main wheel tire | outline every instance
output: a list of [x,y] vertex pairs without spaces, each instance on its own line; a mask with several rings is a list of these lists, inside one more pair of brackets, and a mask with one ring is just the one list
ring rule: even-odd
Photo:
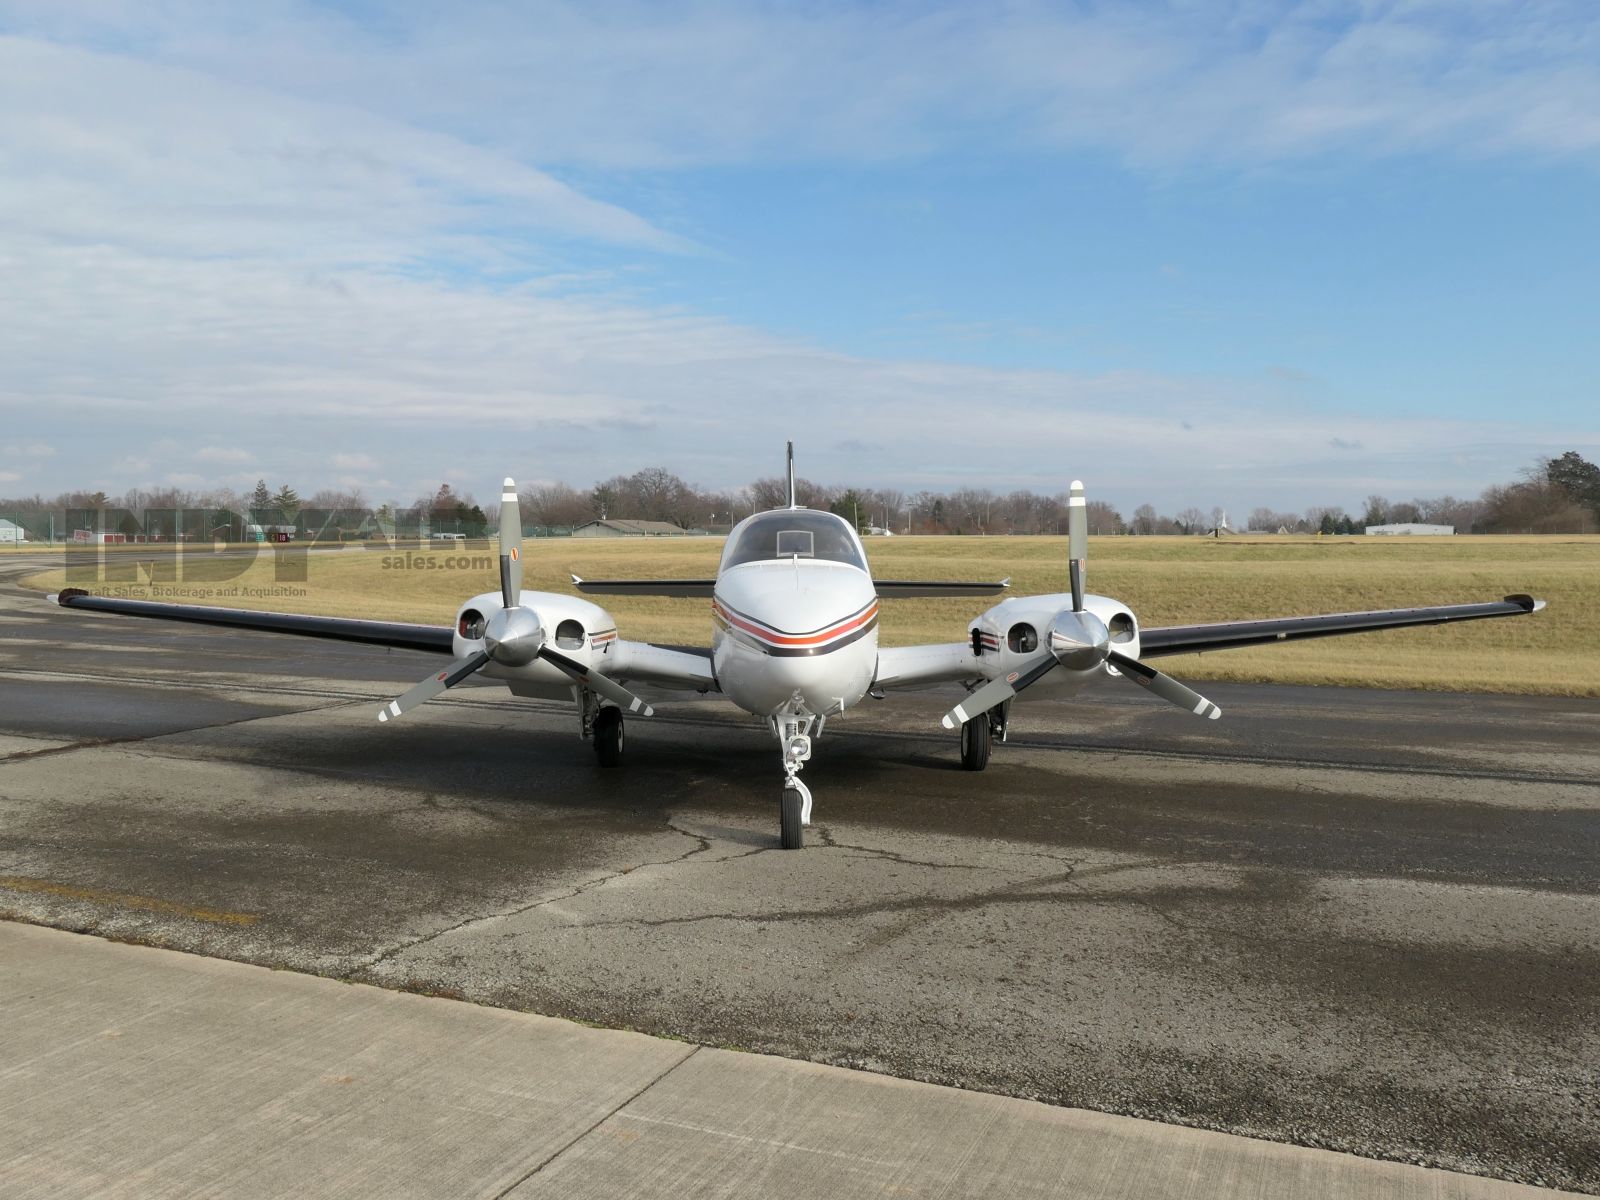
[[607,768],[620,766],[622,760],[624,745],[624,723],[620,708],[602,707],[595,717],[592,734],[599,766]]
[[982,713],[962,723],[960,739],[962,766],[970,771],[983,771],[988,763],[991,745],[991,730],[988,713]]
[[796,850],[803,847],[802,800],[799,789],[783,788],[780,800],[780,823],[781,847],[785,850]]

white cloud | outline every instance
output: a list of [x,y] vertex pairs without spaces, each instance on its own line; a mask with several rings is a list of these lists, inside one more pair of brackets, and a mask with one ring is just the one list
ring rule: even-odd
[[[778,470],[784,438],[797,439],[803,472],[815,478],[933,489],[968,485],[1056,490],[1075,473],[1119,504],[1205,494],[1227,503],[1302,504],[1316,493],[1354,503],[1371,475],[1410,480],[1388,490],[1474,492],[1544,453],[1596,445],[1596,434],[1511,422],[1361,417],[1308,405],[1302,376],[1278,368],[1240,379],[1143,372],[1026,371],[848,356],[717,320],[522,288],[492,289],[348,270],[338,291],[312,285],[291,265],[178,261],[100,246],[67,254],[40,245],[12,251],[35,284],[25,298],[0,289],[0,358],[28,364],[8,371],[0,398],[28,396],[18,413],[49,413],[83,431],[70,462],[52,462],[61,489],[81,483],[91,464],[104,462],[108,490],[140,483],[192,461],[174,439],[118,464],[154,413],[168,429],[206,429],[220,421],[263,466],[230,478],[248,488],[257,472],[309,494],[332,478],[383,500],[397,479],[418,493],[448,481],[483,497],[505,476],[589,481],[658,464],[708,486],[736,485]],[[196,353],[193,331],[210,323],[233,332]],[[371,446],[370,451],[328,453],[339,443]],[[864,464],[858,446],[880,446]],[[985,436],[962,435],[977,420]]]
[[[629,167],[825,158],[892,159],[967,144],[1094,146],[1147,163],[1269,161],[1331,148],[1382,152],[1412,148],[1591,156],[1600,146],[1600,21],[1588,0],[1527,0],[1519,4],[1268,0],[1248,4],[1056,5],[754,5],[725,0],[692,6],[531,4],[468,3],[392,11],[368,26],[329,11],[289,6],[222,9],[192,2],[130,7],[24,5],[14,27],[51,39],[136,47],[153,62],[278,92],[292,79],[298,95],[338,111],[370,110],[472,143],[510,148],[534,161]],[[369,154],[356,142],[310,140],[299,148],[352,177],[387,169],[393,136],[378,136]],[[548,184],[506,175],[507,164],[472,160],[470,171],[544,202]],[[438,152],[450,176],[466,165],[454,141]]]
[[324,265],[345,262],[413,263],[437,259],[493,260],[495,250],[471,233],[475,227],[547,231],[667,249],[677,243],[628,211],[587,197],[518,159],[350,106],[309,100],[236,81],[224,67],[214,74],[14,36],[0,36],[0,144],[6,148],[8,186],[0,189],[0,220],[53,238],[187,256],[269,257]]
[[16,472],[6,471],[0,471],[0,483],[11,483],[20,481],[23,477]]
[[[1401,488],[1474,490],[1543,452],[1596,444],[1592,432],[1493,422],[1380,420],[1310,409],[1297,379],[1001,370],[853,357],[715,319],[623,302],[555,256],[558,239],[578,237],[645,252],[679,245],[646,219],[561,181],[530,163],[596,166],[898,158],[981,142],[1028,149],[1094,146],[1146,164],[1276,161],[1325,149],[1508,151],[1589,156],[1600,146],[1600,47],[1590,10],[1572,4],[1351,6],[1259,4],[1218,19],[1212,6],[1044,8],[698,6],[691,11],[536,6],[421,8],[367,32],[330,10],[288,7],[6,5],[0,40],[0,362],[0,411],[30,442],[46,414],[82,432],[51,467],[62,488],[91,474],[122,487],[195,462],[262,465],[224,477],[248,488],[258,473],[314,491],[325,468],[347,486],[440,480],[489,494],[503,475],[589,480],[658,463],[711,486],[776,472],[782,440],[796,437],[808,475],[922,487],[968,484],[1055,489],[1075,472],[1131,500],[1260,483],[1263,503],[1378,475],[1412,480]],[[122,458],[155,427],[196,431],[190,440]],[[975,415],[1007,414],[990,437],[970,437]]]
[[35,442],[26,444],[8,445],[5,449],[5,454],[9,457],[47,458],[56,455],[56,450],[53,446],[40,442]]

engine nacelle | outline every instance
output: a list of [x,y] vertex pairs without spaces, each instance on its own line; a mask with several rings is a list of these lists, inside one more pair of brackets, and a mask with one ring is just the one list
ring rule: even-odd
[[[518,609],[504,610],[499,592],[479,594],[464,602],[457,611],[452,650],[458,659],[492,648],[488,642],[514,635],[516,645],[523,646],[547,643],[568,657],[602,669],[616,642],[616,622],[604,608],[581,598],[561,594],[523,590]],[[498,660],[485,670],[487,674],[527,673],[542,680],[548,674],[552,682],[565,679],[556,669],[540,662],[517,663],[505,661]],[[536,624],[540,636],[535,640],[530,624]]]
[[1133,658],[1139,655],[1139,627],[1130,609],[1115,598],[1086,594],[1083,614],[1073,612],[1070,593],[1010,597],[982,614],[968,626],[975,653],[985,658],[994,657],[1001,665],[1001,672],[1033,659],[1044,649],[1054,654],[1066,672],[1090,672],[1102,668],[1107,647]]

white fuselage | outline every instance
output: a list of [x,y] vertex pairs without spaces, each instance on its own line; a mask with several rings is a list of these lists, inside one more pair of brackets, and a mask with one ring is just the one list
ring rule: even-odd
[[757,715],[802,714],[831,717],[863,699],[875,675],[878,647],[878,600],[869,574],[855,566],[829,561],[795,559],[750,562],[719,572],[713,604],[713,666],[720,689],[732,702]]
[[737,705],[759,716],[833,716],[858,702],[871,686],[877,667],[878,601],[858,535],[848,523],[831,513],[802,509],[781,509],[752,515],[733,529],[724,548],[713,597],[713,665],[719,689]]

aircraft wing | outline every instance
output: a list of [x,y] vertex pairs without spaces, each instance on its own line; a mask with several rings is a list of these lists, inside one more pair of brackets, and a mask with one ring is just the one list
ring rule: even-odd
[[703,693],[719,691],[709,650],[691,647],[665,646],[618,639],[605,669],[608,675],[622,681],[646,683],[671,690],[689,690]]
[[885,648],[879,650],[877,671],[871,690],[906,690],[948,683],[987,679],[978,658],[974,655],[970,641],[965,642]]
[[[588,580],[572,574],[572,583],[583,594],[680,597],[711,597],[714,593],[716,579],[634,580]],[[880,598],[960,598],[997,595],[1009,586],[1009,580],[971,582],[955,581],[884,580],[874,579],[874,585]]]
[[1502,601],[1429,607],[1358,612],[1143,629],[1140,640],[1141,658],[1218,650],[1286,641],[1477,619],[1530,614],[1544,609],[1545,602],[1522,594],[1505,597]]
[[370,620],[253,611],[206,606],[100,597],[69,587],[50,599],[67,608],[276,633],[282,633],[450,655],[452,651],[452,629],[447,626],[432,626]]

